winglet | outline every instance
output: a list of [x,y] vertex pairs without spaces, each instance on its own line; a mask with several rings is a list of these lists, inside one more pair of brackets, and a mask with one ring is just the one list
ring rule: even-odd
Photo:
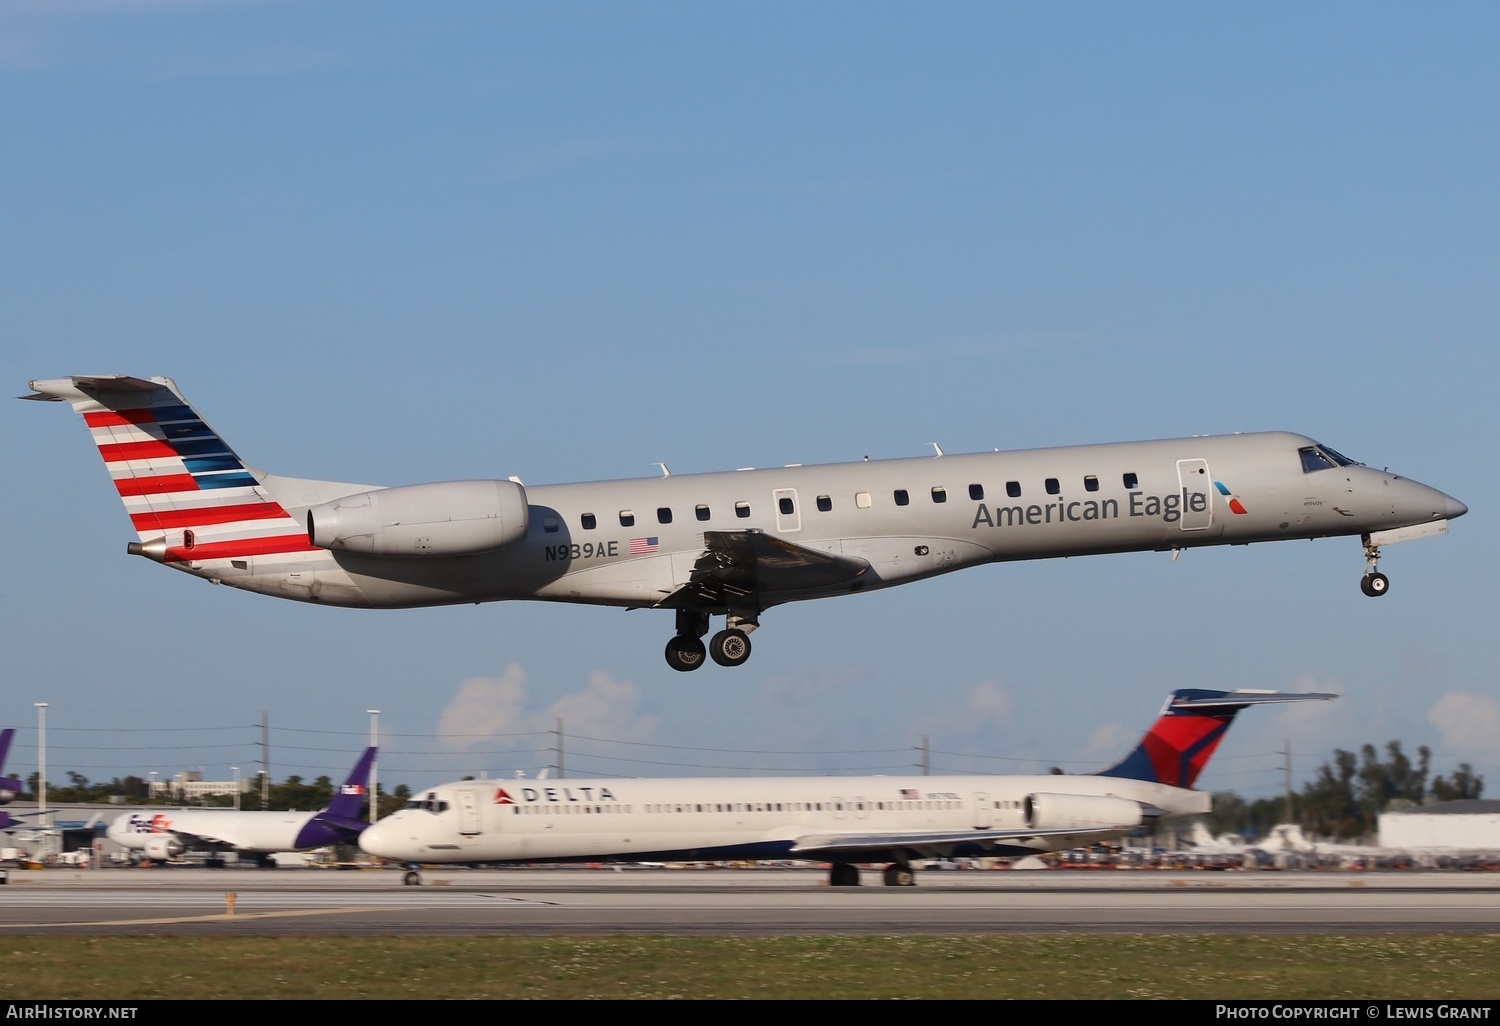
[[1155,722],[1136,748],[1119,763],[1097,775],[1150,781],[1181,788],[1191,788],[1239,711],[1249,705],[1332,699],[1339,696],[1328,693],[1286,693],[1253,690],[1221,691],[1194,689],[1181,689],[1172,693]]

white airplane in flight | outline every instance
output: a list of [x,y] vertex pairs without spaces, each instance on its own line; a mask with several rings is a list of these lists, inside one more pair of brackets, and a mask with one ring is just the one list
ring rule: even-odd
[[[1468,507],[1434,488],[1355,462],[1303,435],[1275,432],[958,455],[672,476],[527,487],[517,480],[470,480],[383,487],[280,477],[251,468],[202,420],[168,378],[76,376],[30,382],[31,400],[66,401],[82,414],[139,537],[127,550],[219,584],[328,605],[389,608],[524,599],[673,610],[677,625],[665,655],[674,670],[696,670],[708,655],[723,666],[743,664],[761,613],[778,604],[889,587],[991,562],[1349,535],[1363,538],[1366,561],[1363,592],[1383,596],[1389,581],[1377,570],[1381,545],[1443,533]],[[704,644],[712,616],[725,616],[725,627]]]
[[[359,845],[369,854],[413,865],[428,863],[803,859],[832,863],[830,885],[858,885],[858,862],[888,862],[884,884],[903,887],[915,883],[911,863],[920,858],[1025,855],[1062,850],[1127,835],[1141,826],[1210,812],[1210,795],[1190,789],[1239,710],[1249,705],[1335,698],[1332,694],[1183,689],[1173,693],[1136,749],[1118,764],[1096,775],[639,779],[516,781],[462,781],[435,788],[362,833]],[[421,882],[414,867],[403,878],[408,885]]]
[[257,856],[262,865],[268,865],[270,854],[300,851],[341,843],[351,843],[368,824],[360,818],[362,803],[366,800],[370,770],[377,748],[368,747],[325,809],[315,812],[246,811],[196,808],[126,813],[116,818],[106,830],[106,837],[126,850],[140,852],[151,860],[165,860],[191,850],[217,854],[230,851]]

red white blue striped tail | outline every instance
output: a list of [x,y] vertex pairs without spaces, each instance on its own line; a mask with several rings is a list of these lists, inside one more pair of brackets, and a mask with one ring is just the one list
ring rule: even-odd
[[169,377],[145,379],[123,376],[76,376],[29,382],[35,394],[22,398],[68,402],[83,416],[138,535],[144,553],[165,562],[191,562],[313,550],[304,527],[261,487],[260,479],[187,403]]

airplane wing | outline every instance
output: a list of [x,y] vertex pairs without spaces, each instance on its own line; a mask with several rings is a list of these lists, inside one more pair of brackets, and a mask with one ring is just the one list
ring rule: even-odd
[[948,857],[955,855],[981,856],[1014,854],[1020,852],[1037,853],[1084,846],[1099,841],[1117,838],[1135,829],[1140,823],[1121,824],[1116,826],[994,830],[976,829],[946,832],[900,832],[876,834],[811,835],[797,839],[788,854],[823,861],[882,861],[900,855],[908,859]]
[[869,562],[799,545],[756,529],[741,531],[710,531],[704,533],[704,550],[697,560],[688,582],[656,605],[665,608],[720,608],[758,593],[817,589],[852,582],[871,570]]

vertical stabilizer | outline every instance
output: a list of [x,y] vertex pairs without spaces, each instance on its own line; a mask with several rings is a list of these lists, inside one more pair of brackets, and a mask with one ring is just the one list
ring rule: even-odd
[[1230,692],[1198,689],[1182,689],[1172,693],[1155,722],[1135,749],[1122,761],[1098,775],[1143,780],[1181,788],[1191,788],[1239,711],[1250,705],[1329,699],[1339,697],[1328,693],[1286,693],[1244,690]]
[[362,807],[367,799],[370,770],[378,749],[372,745],[366,749],[346,779],[336,790],[328,806],[310,818],[299,833],[296,842],[298,849],[352,842],[368,824],[361,817]]
[[34,394],[22,398],[45,401],[67,401],[82,415],[140,540],[130,550],[162,562],[186,562],[312,550],[304,526],[271,497],[252,470],[188,404],[169,377],[145,379],[123,376],[77,376],[29,382]]

